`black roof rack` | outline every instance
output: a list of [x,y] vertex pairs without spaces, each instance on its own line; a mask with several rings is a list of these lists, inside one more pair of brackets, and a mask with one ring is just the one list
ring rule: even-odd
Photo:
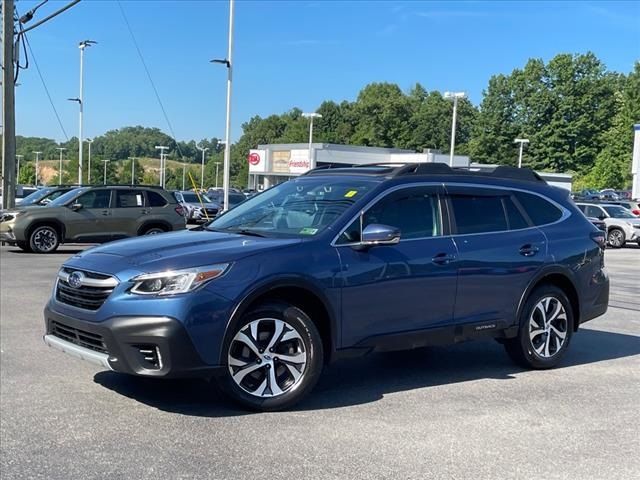
[[96,188],[113,187],[120,187],[137,188],[141,187],[146,188],[161,189],[165,190],[163,187],[158,185],[142,184],[133,184],[135,185],[129,184],[91,184],[89,185],[76,186],[79,188],[82,187],[92,187]]
[[369,175],[391,177],[389,178],[411,175],[452,175],[483,176],[524,181],[547,183],[537,173],[528,168],[519,168],[508,166],[498,166],[490,170],[477,170],[472,167],[451,167],[443,163],[417,163],[376,163],[357,165],[347,165],[339,167],[329,166],[321,166],[309,171],[305,175],[339,174],[348,175]]

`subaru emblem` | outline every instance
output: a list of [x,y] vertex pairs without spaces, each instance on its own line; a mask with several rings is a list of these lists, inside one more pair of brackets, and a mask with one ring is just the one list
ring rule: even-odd
[[74,271],[69,275],[67,284],[68,283],[72,288],[79,288],[81,287],[83,283],[84,275],[83,273],[78,271]]

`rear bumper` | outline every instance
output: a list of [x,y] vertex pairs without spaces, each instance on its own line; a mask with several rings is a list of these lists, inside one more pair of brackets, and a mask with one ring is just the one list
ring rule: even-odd
[[83,321],[56,312],[47,306],[44,312],[46,328],[44,343],[55,349],[114,371],[140,376],[170,378],[198,377],[209,378],[218,374],[224,367],[206,364],[198,354],[188,334],[180,322],[170,317],[114,317],[99,323]]
[[601,269],[592,279],[592,285],[597,288],[597,293],[593,302],[593,303],[581,305],[580,312],[580,324],[584,323],[605,314],[608,308],[610,289],[610,281],[605,269]]

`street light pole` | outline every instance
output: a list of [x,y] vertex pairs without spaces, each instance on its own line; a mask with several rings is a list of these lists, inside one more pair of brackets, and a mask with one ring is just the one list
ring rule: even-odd
[[216,168],[216,183],[215,185],[217,190],[218,186],[218,173],[220,162],[215,162]]
[[131,160],[131,185],[134,185],[135,183],[135,163],[136,157],[128,157],[129,160]]
[[80,81],[79,96],[77,100],[79,104],[79,152],[78,181],[79,186],[83,184],[83,106],[83,74],[84,52],[85,48],[97,43],[97,42],[89,40],[84,40],[79,43],[80,55]]
[[59,180],[58,184],[61,185],[62,183],[62,169],[63,155],[63,151],[67,149],[62,147],[58,147],[55,149],[59,150]]
[[223,211],[228,210],[229,200],[230,176],[230,149],[231,147],[230,140],[231,106],[232,84],[232,63],[234,18],[234,0],[229,0],[229,19],[228,52],[227,58],[223,60],[212,60],[212,62],[225,64],[227,68],[227,84],[226,107],[225,143],[223,171],[223,178],[224,198]]
[[165,186],[165,167],[166,157],[165,150],[167,150],[170,148],[167,146],[155,146],[155,149],[160,150],[160,180],[159,184],[163,189]]
[[322,118],[322,115],[314,112],[315,113],[303,113],[302,116],[310,119],[309,132],[308,156],[309,166],[310,169],[313,168],[312,161],[312,148],[313,128],[313,124],[314,118]]
[[23,155],[16,155],[17,163],[17,167],[16,184],[20,183],[19,182],[20,168],[20,162],[23,157]]
[[31,153],[34,153],[36,156],[35,175],[35,186],[38,186],[39,182],[39,174],[38,176],[39,170],[39,157],[42,152],[40,151],[35,151]]
[[203,190],[204,175],[205,159],[205,152],[209,150],[209,148],[203,148],[197,145],[197,149],[201,150],[202,154],[201,169],[201,190]]
[[523,147],[525,143],[529,144],[529,139],[520,138],[516,138],[513,143],[518,143],[520,144],[519,149],[519,153],[518,168],[522,168],[523,148]]
[[102,160],[102,161],[104,164],[103,182],[103,185],[106,185],[106,178],[107,162],[108,164],[109,160]]
[[185,188],[185,174],[186,164],[187,163],[183,162],[183,167],[182,184],[182,189],[184,192]]
[[93,140],[88,138],[86,141],[88,144],[88,160],[87,179],[87,183],[90,184],[91,182],[91,145],[93,141]]
[[464,99],[466,96],[465,92],[445,92],[444,95],[445,98],[453,98],[453,114],[452,123],[451,140],[450,153],[449,166],[453,167],[454,154],[455,144],[456,126],[457,114],[457,107],[458,99]]

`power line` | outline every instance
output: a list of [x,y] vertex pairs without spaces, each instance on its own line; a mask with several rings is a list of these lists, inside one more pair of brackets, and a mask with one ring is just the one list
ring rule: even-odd
[[40,69],[37,61],[27,37],[23,31],[22,37],[28,49],[41,81],[50,103],[52,108],[54,112],[60,127],[67,141],[69,141],[69,138],[65,130],[59,115],[55,106],[53,102],[47,86]]
[[135,36],[126,15],[121,3],[120,0],[117,0],[118,5],[123,18],[131,37],[140,59],[150,83],[154,91],[157,100],[159,104],[166,122],[176,145],[180,157],[183,156],[181,151],[174,131],[154,82],[151,75],[138,44]]

